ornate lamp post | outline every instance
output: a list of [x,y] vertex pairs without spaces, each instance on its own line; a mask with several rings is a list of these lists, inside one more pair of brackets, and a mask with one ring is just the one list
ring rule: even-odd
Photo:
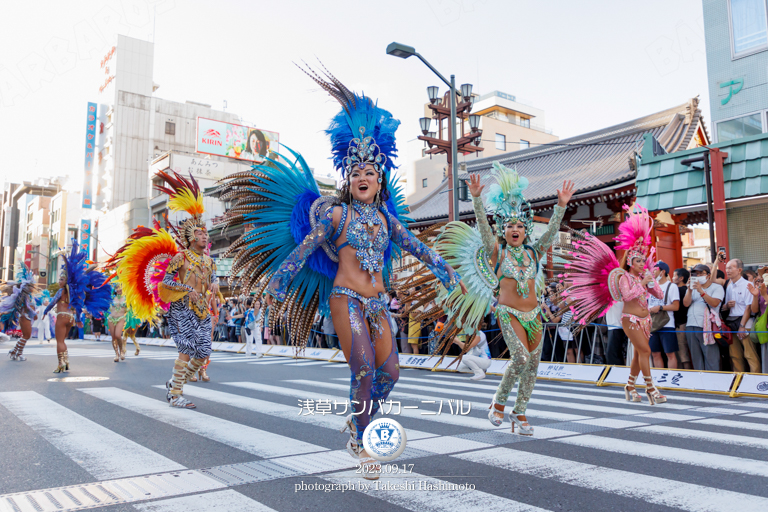
[[[429,146],[428,155],[446,153],[449,168],[448,177],[448,186],[450,194],[449,211],[449,220],[459,220],[458,193],[458,174],[456,166],[458,150],[465,154],[485,150],[479,146],[482,132],[479,128],[480,116],[470,114],[475,98],[471,96],[472,84],[462,84],[460,94],[455,85],[455,75],[451,75],[450,82],[442,75],[412,47],[393,42],[386,49],[387,54],[406,59],[411,56],[416,56],[440,78],[450,88],[440,100],[438,86],[431,86],[427,88],[432,118],[419,118],[422,135],[417,138],[426,142]],[[438,123],[438,133],[430,132],[431,119],[436,119]],[[455,134],[457,118],[461,119],[461,138]],[[448,118],[447,138],[443,139],[443,122]],[[465,135],[464,120],[469,119],[470,133]]]

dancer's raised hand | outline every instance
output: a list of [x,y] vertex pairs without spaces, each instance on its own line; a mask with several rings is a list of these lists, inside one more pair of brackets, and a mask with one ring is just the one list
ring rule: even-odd
[[479,197],[483,190],[485,186],[480,184],[481,179],[479,174],[470,174],[470,183],[468,186],[470,192],[473,197]]
[[562,190],[557,189],[558,203],[559,206],[564,207],[567,205],[574,193],[575,189],[575,185],[573,181],[569,180],[564,180]]

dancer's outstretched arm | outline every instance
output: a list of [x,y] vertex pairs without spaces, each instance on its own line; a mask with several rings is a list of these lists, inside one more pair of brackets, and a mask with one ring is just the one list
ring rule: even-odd
[[388,218],[392,241],[402,249],[409,252],[427,266],[448,290],[450,292],[458,283],[461,287],[464,294],[466,289],[461,281],[461,277],[451,266],[447,264],[443,258],[432,249],[419,240],[407,229],[389,212]]

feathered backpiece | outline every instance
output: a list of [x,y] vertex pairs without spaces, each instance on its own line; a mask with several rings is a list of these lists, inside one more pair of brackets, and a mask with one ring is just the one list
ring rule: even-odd
[[[647,260],[653,256],[651,245],[651,232],[653,225],[653,220],[646,209],[637,204],[632,207],[624,205],[623,209],[627,212],[625,219],[619,226],[619,234],[613,239],[616,241],[615,250],[626,250],[627,261],[631,261],[634,258],[641,257]],[[650,262],[646,261],[646,265]]]
[[23,263],[19,263],[19,267],[17,272],[15,281],[7,282],[3,288],[3,292],[10,294],[0,299],[0,320],[7,328],[18,325],[18,321],[22,313],[34,313],[35,299],[35,295],[40,292],[39,287],[35,281],[35,276],[27,266]]
[[174,171],[173,176],[163,171],[158,171],[156,175],[164,180],[168,187],[158,185],[156,189],[169,195],[168,208],[172,211],[184,211],[191,215],[191,218],[184,221],[176,228],[179,235],[179,244],[188,249],[194,239],[194,230],[206,230],[205,223],[202,218],[204,211],[203,196],[199,186],[190,173],[189,180]]
[[[286,151],[275,159],[267,158],[263,164],[254,164],[251,170],[228,175],[219,189],[221,200],[232,200],[232,206],[226,213],[222,225],[224,229],[245,224],[245,233],[233,242],[223,257],[233,256],[233,264],[229,275],[230,283],[239,285],[243,294],[254,292],[260,297],[273,275],[287,257],[322,220],[327,218],[330,209],[340,204],[339,196],[322,196],[308,165],[302,156],[286,146],[282,146]],[[315,313],[319,309],[322,314],[329,314],[328,300],[338,268],[338,257],[334,243],[328,241],[310,255],[305,265],[292,281],[284,301],[273,305],[269,317],[272,328],[287,311],[286,320],[293,344],[302,347],[308,340]],[[391,195],[385,203],[389,212],[406,226],[404,195],[396,182],[396,176],[390,174],[388,184]],[[399,256],[399,250],[391,244],[385,252],[384,282],[388,285],[391,269],[390,258]]]
[[159,297],[158,284],[163,280],[169,262],[179,251],[177,244],[172,235],[155,222],[154,228],[140,226],[134,230],[126,242],[107,263],[106,268],[114,272],[114,276],[121,287],[127,305],[134,315],[142,321],[153,321],[156,315],[156,307],[168,311],[169,305]]
[[492,164],[492,175],[497,181],[490,186],[485,196],[485,205],[494,216],[496,233],[498,237],[503,238],[505,225],[509,223],[522,222],[525,226],[526,236],[531,237],[533,226],[533,215],[530,203],[525,198],[523,194],[529,183],[527,178],[519,176],[516,171],[505,166],[496,160]]
[[342,110],[333,118],[329,127],[326,131],[330,138],[332,147],[332,159],[337,170],[341,171],[342,178],[347,179],[350,170],[356,166],[362,167],[371,163],[379,174],[388,174],[395,168],[393,160],[397,152],[395,140],[395,133],[400,123],[390,112],[378,107],[377,103],[364,95],[352,92],[330,73],[322,64],[324,77],[307,66],[307,70],[298,66],[304,72],[341,104]]
[[558,305],[562,308],[569,308],[573,313],[573,322],[578,325],[576,332],[605,313],[615,301],[612,291],[621,272],[615,253],[604,243],[589,233],[568,229],[570,242],[555,244],[556,248],[562,249],[563,259],[554,259],[553,266],[557,279],[565,286]]
[[87,251],[81,251],[77,239],[72,239],[72,247],[69,256],[64,255],[64,262],[62,269],[66,276],[66,287],[69,298],[70,307],[76,311],[78,319],[85,305],[85,297],[90,281],[87,271],[88,267],[87,261]]

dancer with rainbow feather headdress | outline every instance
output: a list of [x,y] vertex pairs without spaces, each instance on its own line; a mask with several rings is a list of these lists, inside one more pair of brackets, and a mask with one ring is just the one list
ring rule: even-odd
[[0,300],[0,321],[7,329],[19,325],[22,335],[13,349],[8,352],[11,360],[26,361],[23,351],[32,331],[32,320],[36,319],[35,306],[35,297],[40,291],[33,273],[21,262],[16,276],[16,280],[5,283],[0,291],[9,294]]
[[[463,274],[469,293],[463,296],[437,287],[422,287],[422,292],[410,295],[415,299],[415,307],[434,296],[438,308],[421,316],[430,319],[447,312],[448,320],[442,331],[438,351],[446,352],[455,334],[466,334],[470,340],[486,315],[493,310],[501,328],[502,335],[510,353],[510,360],[489,408],[488,419],[495,426],[501,426],[508,397],[515,383],[519,381],[515,406],[509,414],[513,434],[516,425],[521,435],[533,435],[533,427],[529,424],[525,414],[535,383],[542,347],[542,328],[539,301],[545,282],[541,261],[557,236],[567,205],[574,191],[574,184],[567,180],[557,192],[558,200],[546,231],[538,240],[533,241],[533,216],[531,206],[523,195],[529,180],[498,162],[493,162],[491,177],[493,182],[482,200],[484,187],[478,174],[470,175],[470,189],[478,227],[472,228],[461,222],[449,222],[437,237],[433,247]],[[401,291],[413,286],[411,278],[397,284]],[[494,219],[495,229],[489,224],[486,203]],[[470,347],[468,342],[462,350],[462,354]],[[403,301],[411,302],[407,295]]]
[[306,73],[343,106],[326,131],[331,141],[334,166],[342,173],[343,186],[338,195],[322,196],[307,164],[300,155],[283,146],[288,153],[244,172],[228,176],[221,199],[235,201],[225,220],[225,226],[252,222],[256,227],[249,229],[228,250],[235,258],[229,279],[238,279],[245,293],[267,291],[271,328],[286,313],[292,344],[305,347],[316,311],[332,316],[334,327],[351,371],[350,400],[353,413],[347,419],[344,429],[350,429],[347,451],[360,460],[366,478],[377,478],[381,466],[366,453],[362,445],[363,432],[399,378],[399,360],[393,334],[396,330],[388,309],[389,299],[386,294],[393,259],[406,250],[425,263],[449,289],[460,283],[460,277],[442,258],[412,235],[405,224],[403,199],[394,174],[395,132],[400,122],[365,95],[353,93],[327,71],[324,78],[311,70]]
[[202,366],[212,352],[210,302],[212,294],[219,294],[215,263],[205,252],[208,245],[208,233],[202,216],[204,209],[202,192],[191,174],[189,180],[174,172],[173,175],[161,171],[156,174],[168,185],[156,188],[169,195],[168,208],[172,211],[185,212],[192,216],[176,227],[169,225],[170,230],[162,229],[156,221],[153,228],[139,227],[108,262],[107,267],[112,270],[125,295],[126,305],[135,320],[153,322],[159,310],[166,311],[171,335],[178,351],[171,378],[166,383],[166,398],[171,407],[191,409],[197,407],[183,396],[183,386]]
[[649,293],[660,300],[663,296],[651,273],[655,265],[654,258],[655,250],[651,245],[651,231],[654,223],[647,210],[637,205],[632,208],[625,205],[626,217],[619,227],[619,235],[613,239],[617,242],[614,249],[625,251],[620,263],[611,249],[596,237],[588,233],[572,232],[571,244],[566,248],[568,262],[556,267],[564,272],[557,276],[569,287],[563,294],[571,299],[570,308],[574,314],[574,320],[583,326],[604,314],[617,300],[624,303],[621,318],[623,330],[635,349],[631,364],[628,382],[624,389],[626,401],[640,402],[641,398],[634,387],[637,377],[641,371],[645,381],[647,396],[651,405],[666,402],[667,398],[658,391],[651,378],[649,357],[651,353],[649,345],[651,318],[647,301]]
[[106,276],[95,269],[95,265],[88,262],[85,249],[81,250],[77,240],[73,239],[72,246],[69,256],[64,255],[64,260],[58,280],[59,289],[45,310],[44,315],[56,306],[56,317],[55,334],[57,342],[57,349],[58,365],[53,373],[61,373],[69,370],[69,363],[67,346],[65,340],[72,326],[82,327],[80,320],[83,309],[94,315],[104,315],[111,305],[111,292],[110,287],[105,285]]

